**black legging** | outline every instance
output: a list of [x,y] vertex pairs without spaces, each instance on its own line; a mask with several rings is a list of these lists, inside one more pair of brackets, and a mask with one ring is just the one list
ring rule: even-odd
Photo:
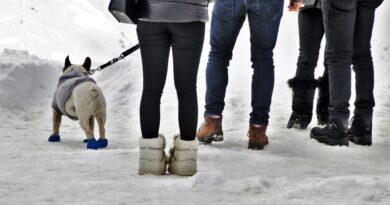
[[[296,78],[300,80],[314,80],[314,73],[317,66],[320,50],[322,40],[325,32],[323,25],[323,15],[320,9],[314,8],[309,8],[300,10],[298,15],[299,29],[300,52],[299,54],[296,73]],[[324,64],[325,68],[323,76],[327,77],[327,70],[326,55]]]
[[142,136],[145,138],[154,138],[158,137],[160,121],[160,103],[163,89],[165,84],[168,66],[168,62],[170,49],[172,46],[174,73],[174,81],[179,103],[179,119],[180,135],[182,140],[195,140],[198,117],[198,110],[196,86],[199,63],[203,46],[205,30],[205,23],[201,22],[179,23],[147,22],[141,20],[137,26],[137,32],[140,44],[143,68],[143,90],[140,108],[140,117]]

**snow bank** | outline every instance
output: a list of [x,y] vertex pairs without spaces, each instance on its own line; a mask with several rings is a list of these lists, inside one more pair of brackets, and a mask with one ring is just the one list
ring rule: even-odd
[[[106,12],[108,6],[106,6],[105,12],[102,12],[103,6],[96,7],[97,1],[86,1],[72,0],[68,1],[58,0],[15,0],[13,1],[0,1],[0,23],[2,28],[7,28],[0,30],[0,49],[5,48],[10,48],[18,50],[24,50],[28,49],[30,53],[48,59],[61,60],[68,54],[80,61],[88,55],[94,59],[100,59],[97,61],[102,62],[118,54],[133,43],[125,33],[130,32],[130,29],[122,31],[117,21]],[[109,1],[99,1],[101,5],[105,3],[107,5]],[[132,32],[136,33],[134,27]]]
[[61,64],[51,61],[39,59],[38,57],[29,55],[28,51],[20,51],[5,49],[0,55],[0,107],[7,109],[25,109],[34,105],[30,104],[41,98],[46,97],[51,95],[56,85],[56,80],[59,76],[61,69]]

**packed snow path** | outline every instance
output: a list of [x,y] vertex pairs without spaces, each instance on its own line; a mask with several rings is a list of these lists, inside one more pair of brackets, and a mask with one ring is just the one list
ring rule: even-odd
[[[390,152],[390,142],[388,138],[390,106],[389,93],[383,91],[390,88],[390,81],[385,81],[377,86],[377,97],[378,101],[374,131],[374,147],[363,147],[352,144],[348,147],[330,147],[318,143],[308,138],[308,131],[287,130],[285,126],[289,113],[288,99],[290,94],[284,82],[280,82],[276,85],[271,124],[268,132],[272,143],[263,151],[250,151],[246,149],[247,115],[249,107],[247,101],[249,90],[232,87],[227,102],[227,112],[224,120],[225,142],[199,146],[199,173],[192,177],[164,176],[137,176],[139,126],[137,121],[138,103],[140,94],[139,77],[140,72],[127,72],[132,63],[127,61],[105,71],[98,80],[106,95],[109,107],[108,111],[107,134],[110,144],[108,148],[95,151],[87,150],[82,142],[84,135],[77,122],[64,119],[61,129],[62,143],[50,143],[46,141],[51,131],[51,97],[59,74],[60,64],[42,60],[29,56],[25,53],[8,52],[1,55],[1,98],[0,137],[0,204],[170,204],[185,200],[187,204],[209,203],[214,204],[283,204],[287,203],[302,204],[316,202],[317,204],[350,203],[364,204],[370,202],[377,204],[388,204],[390,200],[390,164],[388,159]],[[177,127],[175,111],[175,99],[163,99],[163,117],[162,129],[169,137],[174,134]],[[390,76],[378,73],[384,80]]]

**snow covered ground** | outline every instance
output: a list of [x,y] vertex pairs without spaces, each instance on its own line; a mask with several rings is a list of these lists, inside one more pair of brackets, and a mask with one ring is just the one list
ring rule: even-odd
[[[140,135],[138,111],[142,80],[139,52],[95,76],[108,101],[107,135],[110,142],[109,148],[95,151],[87,150],[81,140],[85,137],[77,123],[64,118],[61,130],[62,142],[53,144],[46,141],[51,131],[51,99],[66,55],[70,53],[72,62],[80,64],[85,56],[91,56],[95,65],[105,62],[136,42],[135,26],[118,25],[106,10],[108,0],[11,0],[0,2],[0,108],[0,204],[204,204],[390,204],[390,126],[390,74],[388,70],[390,63],[390,46],[388,20],[390,16],[390,3],[386,1],[378,10],[373,40],[373,51],[376,68],[376,84],[375,94],[377,101],[374,119],[374,146],[363,147],[352,144],[348,147],[331,147],[320,144],[309,138],[309,131],[286,130],[286,123],[290,113],[291,94],[285,83],[294,73],[297,54],[297,40],[296,14],[285,12],[275,54],[276,80],[269,131],[270,143],[263,152],[246,150],[250,88],[249,36],[247,24],[243,29],[237,44],[230,72],[231,76],[224,115],[225,142],[200,146],[198,166],[199,172],[194,177],[162,176],[138,176],[138,139]],[[162,101],[161,131],[168,137],[169,146],[172,142],[171,136],[178,133],[176,94],[174,88],[171,69]],[[209,48],[207,36],[199,74],[199,124],[203,111],[205,85],[204,72]]]

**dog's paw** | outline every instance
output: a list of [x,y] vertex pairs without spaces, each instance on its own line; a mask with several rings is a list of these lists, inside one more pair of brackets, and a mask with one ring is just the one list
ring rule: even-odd
[[97,142],[95,138],[91,138],[87,140],[87,149],[95,149],[95,150],[99,148],[99,145],[98,140]]
[[88,140],[90,139],[87,138],[83,140],[83,143],[88,143]]
[[104,148],[108,146],[108,140],[106,139],[100,139],[97,141],[98,143],[99,148]]
[[48,139],[49,142],[59,142],[60,140],[60,136],[58,135],[51,135]]

